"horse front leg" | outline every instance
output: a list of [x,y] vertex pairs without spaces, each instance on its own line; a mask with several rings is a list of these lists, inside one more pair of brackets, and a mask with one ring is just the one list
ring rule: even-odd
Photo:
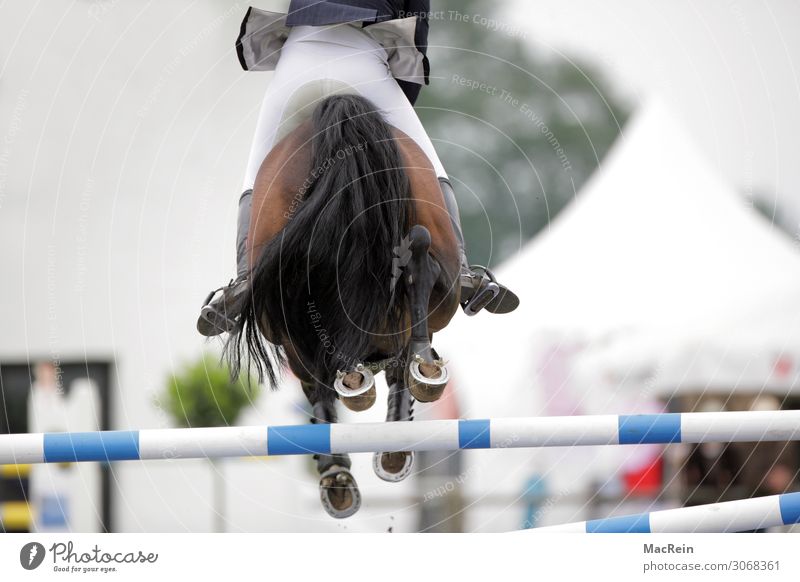
[[433,289],[442,267],[428,253],[431,243],[431,237],[428,229],[420,225],[414,225],[409,234],[411,255],[405,270],[405,279],[407,287],[407,295],[411,324],[411,335],[408,347],[408,364],[406,378],[406,384],[413,397],[422,402],[430,402],[440,399],[448,379],[447,369],[433,351],[430,340],[431,336],[428,327],[428,309]]
[[[328,514],[332,517],[339,519],[350,517],[357,512],[361,505],[361,496],[357,483],[350,471],[351,461],[348,454],[318,454],[314,456],[320,478],[319,486],[321,503]],[[335,423],[337,418],[333,393],[328,387],[318,381],[313,384],[303,383],[303,390],[312,406],[311,424],[324,423]]]
[[334,388],[338,394],[343,405],[355,412],[367,410],[373,405],[377,397],[374,374],[369,368],[360,363],[346,371],[337,371]]
[[[389,391],[386,422],[413,421],[413,400],[405,384],[403,368],[397,367],[387,370],[386,375]],[[373,457],[373,468],[376,475],[384,481],[393,482],[398,482],[406,478],[411,472],[413,466],[414,456],[413,451],[403,452],[376,452]],[[397,359],[398,366],[402,365],[403,359]]]

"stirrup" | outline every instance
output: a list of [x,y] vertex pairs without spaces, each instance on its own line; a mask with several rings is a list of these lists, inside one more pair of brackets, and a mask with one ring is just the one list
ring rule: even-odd
[[[197,329],[200,334],[209,337],[226,333],[231,333],[237,330],[241,313],[242,293],[246,293],[244,288],[237,289],[237,286],[246,287],[247,278],[238,278],[230,281],[228,285],[211,291],[204,300],[197,323]],[[222,292],[218,299],[214,299],[221,290]],[[226,292],[231,294],[226,296]]]
[[477,287],[473,285],[473,293],[467,300],[462,303],[462,307],[465,314],[470,317],[475,315],[497,298],[500,293],[500,287],[493,273],[486,267],[479,265],[470,265],[468,275],[473,284],[478,271],[482,271]]
[[[471,316],[483,309],[493,314],[506,314],[516,310],[520,303],[519,297],[505,286],[497,281],[493,273],[487,268],[480,266],[473,266],[463,270],[460,276],[462,288],[462,296],[466,298],[462,303],[466,314]],[[494,285],[500,290],[497,294],[493,293]],[[483,271],[479,275],[476,270]],[[483,289],[491,290],[484,293]],[[489,302],[484,302],[486,298]]]

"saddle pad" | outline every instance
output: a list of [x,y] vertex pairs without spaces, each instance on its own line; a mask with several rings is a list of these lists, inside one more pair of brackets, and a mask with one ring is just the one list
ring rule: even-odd
[[331,79],[316,79],[298,87],[289,97],[280,120],[276,136],[276,143],[285,137],[305,121],[310,119],[317,104],[326,97],[336,94],[359,94],[353,87],[342,81]]

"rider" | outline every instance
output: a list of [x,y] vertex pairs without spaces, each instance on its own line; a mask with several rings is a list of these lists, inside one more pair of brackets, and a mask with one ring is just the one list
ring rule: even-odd
[[201,334],[211,336],[233,331],[237,324],[242,299],[248,291],[248,257],[245,249],[250,220],[252,190],[260,165],[272,147],[300,123],[302,111],[292,111],[292,104],[302,103],[302,98],[319,99],[336,92],[356,92],[372,101],[381,111],[388,123],[411,137],[428,157],[436,173],[459,245],[461,258],[461,299],[464,312],[472,316],[482,309],[495,313],[507,313],[516,308],[519,301],[514,294],[496,281],[492,273],[484,267],[469,265],[464,250],[464,242],[455,196],[445,171],[413,108],[422,85],[429,83],[429,66],[426,54],[431,0],[291,0],[287,15],[251,8],[246,13],[236,45],[240,63],[245,70],[275,70],[266,92],[252,145],[239,204],[236,247],[238,276],[227,286],[211,292],[204,303],[197,326]]

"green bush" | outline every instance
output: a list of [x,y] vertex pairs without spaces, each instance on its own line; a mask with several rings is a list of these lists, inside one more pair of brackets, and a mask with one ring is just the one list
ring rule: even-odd
[[178,373],[173,374],[169,377],[163,400],[163,406],[173,417],[176,423],[182,427],[207,427],[231,425],[235,423],[242,409],[251,404],[258,395],[260,389],[258,383],[252,379],[248,382],[246,378],[231,379],[229,368],[223,364],[213,354],[207,353],[198,360],[185,365]]

